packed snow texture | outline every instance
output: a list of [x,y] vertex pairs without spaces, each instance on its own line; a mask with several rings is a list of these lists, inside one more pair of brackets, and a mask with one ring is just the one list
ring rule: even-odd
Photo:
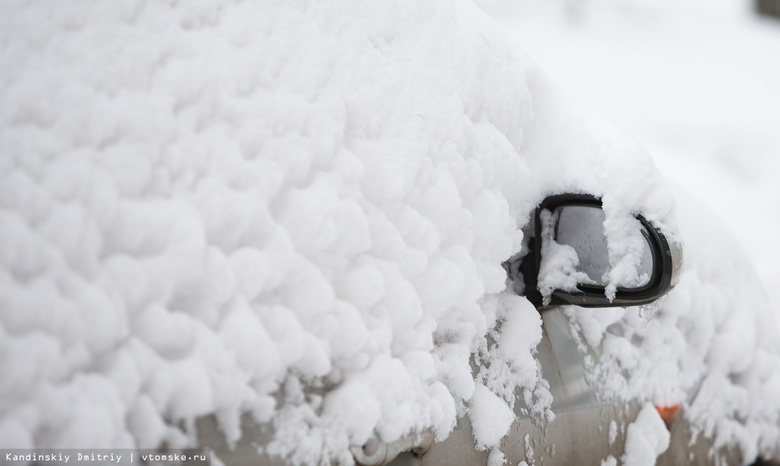
[[491,450],[488,456],[487,466],[501,466],[507,463],[505,455],[497,448]]
[[[507,427],[517,392],[539,418],[552,419],[551,398],[532,352],[541,337],[541,320],[531,304],[508,291],[501,263],[522,250],[522,230],[534,206],[548,194],[581,191],[603,197],[611,255],[621,254],[620,233],[638,211],[666,233],[673,233],[671,197],[646,151],[625,133],[564,99],[532,62],[474,6],[463,1],[389,2],[150,2],[127,0],[119,2],[6,2],[0,21],[0,344],[0,447],[178,447],[193,441],[192,419],[214,413],[230,442],[239,438],[242,412],[273,425],[275,436],[267,450],[299,463],[352,462],[348,449],[374,435],[389,442],[413,431],[433,430],[438,440],[446,437],[460,415],[470,414],[479,446],[493,449]],[[716,352],[724,365],[737,364],[727,351]]]
[[647,403],[639,413],[635,421],[628,426],[626,436],[625,453],[622,458],[622,465],[627,466],[652,466],[656,464],[656,458],[667,449],[670,442],[670,434],[659,414],[651,403]]
[[496,395],[482,384],[477,384],[474,395],[472,396],[470,406],[475,415],[472,415],[472,425],[477,448],[483,449],[487,446],[493,446],[498,445],[499,441],[506,435],[514,419],[514,413],[507,403]]

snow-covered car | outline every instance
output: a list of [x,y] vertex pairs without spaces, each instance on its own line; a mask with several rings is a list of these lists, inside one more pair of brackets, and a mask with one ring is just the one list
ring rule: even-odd
[[[264,1],[127,2],[7,2],[0,17],[0,364],[0,449],[179,449],[209,446],[223,463],[347,464],[395,459],[425,463],[570,461],[574,454],[584,462],[651,464],[665,451],[685,461],[709,461],[732,452],[745,462],[779,449],[780,350],[773,315],[744,258],[698,208],[669,189],[641,144],[563,96],[536,65],[475,6],[467,1]],[[543,241],[555,219],[536,206],[564,192],[599,200],[600,261],[583,261],[555,234]],[[674,291],[654,302],[676,278],[657,233],[666,242],[670,256],[685,241],[686,261]],[[570,305],[588,290],[586,282],[604,289],[597,303],[641,306],[593,308]],[[523,274],[522,260],[538,252],[539,274]],[[629,289],[654,285],[660,276],[662,286],[641,300]],[[662,419],[682,406],[670,438]],[[673,447],[685,437],[701,447]],[[535,276],[540,299],[525,284]]]
[[[493,461],[487,451],[474,449],[474,435],[490,435],[490,431],[503,422],[513,424],[500,444],[509,464],[520,464],[524,461],[557,464],[603,463],[607,465],[624,464],[743,464],[751,458],[736,443],[723,441],[702,434],[695,422],[679,412],[682,406],[697,405],[698,385],[687,393],[684,402],[671,405],[642,404],[600,393],[600,384],[585,367],[598,367],[598,361],[589,358],[629,356],[614,353],[606,346],[588,346],[582,341],[591,331],[576,327],[597,315],[583,316],[584,308],[614,306],[650,305],[639,313],[665,312],[655,301],[665,295],[679,280],[682,262],[682,247],[678,242],[668,243],[663,234],[637,214],[635,229],[646,240],[635,249],[634,286],[617,288],[611,300],[605,286],[608,281],[608,246],[603,230],[604,215],[600,200],[589,195],[565,194],[547,198],[536,210],[526,234],[529,248],[505,264],[512,287],[519,295],[526,295],[541,313],[543,336],[536,350],[539,366],[552,398],[552,419],[535,418],[529,411],[530,401],[516,403],[513,415],[502,421],[489,416],[501,412],[500,405],[485,410],[487,418],[474,420],[482,425],[473,426],[470,417],[461,418],[453,432],[444,441],[434,442],[433,431],[414,432],[388,443],[374,436],[363,445],[352,445],[351,451],[357,464],[369,466],[394,465],[462,465],[487,464]],[[287,464],[286,459],[262,453],[273,438],[273,429],[244,418],[244,436],[237,444],[227,445],[213,417],[198,420],[199,444],[210,446],[228,464]],[[687,213],[699,212],[703,208],[682,191],[677,194],[689,206]],[[701,233],[718,225],[705,217],[697,222]],[[636,350],[648,349],[647,335],[635,335],[631,338],[641,341]],[[492,350],[491,358],[501,351],[501,345],[513,344],[500,339]],[[765,458],[777,457],[771,448],[764,451]],[[644,319],[639,328],[647,329],[651,322]],[[700,253],[707,250],[707,246],[693,250]],[[580,307],[560,309],[573,303]],[[777,464],[763,460],[759,464]]]
[[[679,242],[670,242],[639,214],[632,223],[638,244],[632,249],[633,265],[624,267],[621,287],[609,290],[610,276],[617,269],[610,266],[601,200],[592,196],[579,194],[562,194],[547,198],[538,207],[526,232],[528,248],[503,264],[513,288],[519,295],[526,296],[542,314],[543,337],[537,348],[537,356],[544,379],[549,384],[555,423],[533,418],[520,402],[514,407],[514,426],[505,439],[506,454],[511,465],[527,459],[562,464],[597,461],[623,451],[627,433],[618,431],[618,423],[639,416],[644,421],[633,428],[649,430],[636,435],[655,435],[657,441],[668,442],[680,406],[647,407],[640,413],[635,405],[601,399],[587,381],[580,348],[571,332],[567,318],[556,308],[573,304],[583,307],[605,307],[649,305],[661,298],[677,283],[682,264],[682,250]],[[465,465],[484,464],[489,461],[487,453],[474,449],[471,422],[463,418],[452,434],[442,442],[434,443],[433,431],[414,432],[389,443],[373,436],[363,445],[353,445],[350,449],[358,465],[372,466],[417,464],[422,465]],[[211,447],[226,464],[285,464],[284,459],[257,453],[272,440],[273,428],[245,420],[243,440],[237,445],[226,445],[214,416],[198,420],[198,445]],[[668,464],[692,463],[688,453],[695,453],[708,460],[709,441],[691,442],[690,430],[677,428],[675,445],[662,461]],[[475,428],[489,431],[495,423],[488,418]],[[664,423],[658,422],[656,414],[660,414]],[[608,438],[601,434],[608,428]]]

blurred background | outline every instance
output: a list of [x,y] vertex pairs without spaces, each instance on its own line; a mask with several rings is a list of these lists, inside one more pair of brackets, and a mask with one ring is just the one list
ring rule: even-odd
[[[478,4],[499,23],[569,96],[628,130],[651,152],[660,170],[669,180],[686,188],[713,210],[749,256],[769,294],[780,285],[780,17],[780,0],[478,0]],[[776,310],[780,313],[780,300],[772,300]],[[723,244],[722,248],[733,248],[734,244]]]

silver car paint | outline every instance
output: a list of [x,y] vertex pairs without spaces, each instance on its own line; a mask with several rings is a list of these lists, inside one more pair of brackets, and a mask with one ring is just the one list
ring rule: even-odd
[[[557,308],[542,312],[544,335],[538,348],[538,358],[554,399],[552,407],[557,418],[545,426],[537,426],[522,410],[521,402],[516,404],[516,419],[500,447],[512,466],[524,460],[530,465],[598,465],[610,456],[619,460],[624,453],[626,427],[637,415],[639,408],[637,402],[628,405],[599,400],[593,388],[586,383],[583,358],[571,333],[571,328],[565,316]],[[487,451],[476,451],[468,416],[460,419],[456,428],[444,441],[436,443],[425,433],[409,436],[391,444],[375,444],[366,446],[365,452],[356,455],[356,459],[363,459],[366,465],[419,466],[487,465]],[[225,465],[253,465],[272,466],[288,464],[284,459],[267,455],[261,450],[272,438],[272,428],[267,425],[259,425],[246,416],[242,419],[242,438],[232,448],[227,445],[213,415],[199,419],[196,425],[199,447],[210,447]],[[742,463],[740,452],[735,449],[712,450],[710,440],[700,434],[692,443],[691,429],[682,412],[671,428],[671,446],[657,459],[659,465],[712,464],[737,465]],[[618,427],[616,436],[610,444],[609,426],[614,421]]]

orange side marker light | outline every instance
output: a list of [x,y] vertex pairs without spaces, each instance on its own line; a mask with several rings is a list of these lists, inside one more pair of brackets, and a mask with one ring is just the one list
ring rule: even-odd
[[678,414],[681,408],[681,404],[677,404],[668,406],[657,406],[655,407],[667,427],[670,431],[672,425],[675,421]]

